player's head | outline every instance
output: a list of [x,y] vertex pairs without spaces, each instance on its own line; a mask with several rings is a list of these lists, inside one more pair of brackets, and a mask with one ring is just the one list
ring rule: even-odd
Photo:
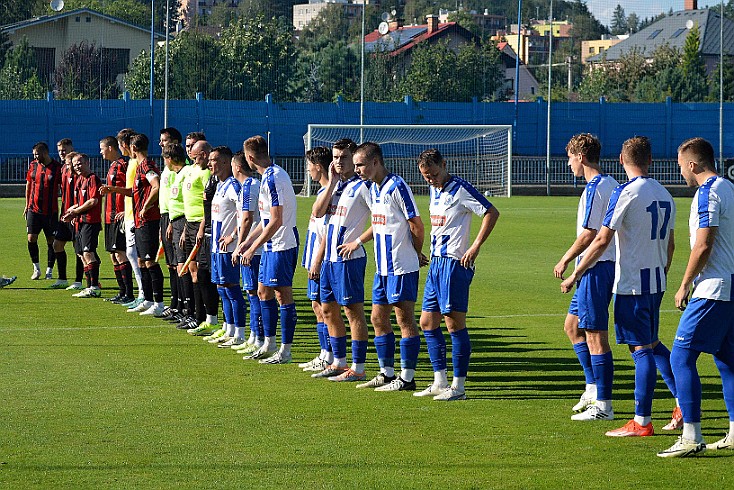
[[99,142],[100,155],[104,158],[102,159],[111,160],[118,154],[119,150],[119,144],[117,139],[113,136],[109,136],[102,138]]
[[245,155],[243,151],[238,151],[233,154],[231,163],[233,174],[237,175],[242,174],[248,177],[250,176],[252,171],[247,162]]
[[601,144],[598,138],[588,133],[581,133],[572,137],[566,146],[566,150],[568,159],[568,164],[575,177],[583,177],[584,173],[583,165],[598,165],[600,160],[601,148]]
[[185,165],[186,159],[186,154],[184,148],[179,144],[169,144],[164,146],[162,150],[162,154],[164,162],[169,169],[173,166],[180,167]]
[[683,142],[679,147],[677,153],[679,169],[688,186],[694,187],[698,185],[696,175],[705,172],[715,172],[715,156],[714,149],[710,142],[700,137],[694,137]]
[[67,153],[73,151],[73,144],[71,138],[61,138],[57,143],[57,149],[60,160],[63,162]]
[[432,148],[423,151],[419,156],[417,161],[420,173],[428,184],[437,188],[442,188],[449,179],[449,175],[446,169],[446,163],[442,155],[438,149]]
[[181,133],[177,129],[172,127],[168,127],[160,130],[159,139],[159,146],[163,149],[165,145],[172,144],[178,144],[182,143],[183,139]]
[[644,136],[635,136],[625,141],[622,146],[622,150],[620,155],[620,159],[623,165],[630,165],[641,168],[646,168],[651,164],[652,158],[651,144],[648,138]]
[[90,171],[90,161],[88,155],[81,153],[74,153],[72,159],[72,163],[73,169],[77,174],[82,175],[87,175]]
[[189,153],[189,157],[193,160],[193,162],[201,168],[204,169],[208,168],[208,160],[212,147],[206,140],[198,140],[192,147]]
[[269,167],[270,159],[267,142],[262,136],[256,135],[245,140],[243,144],[243,149],[250,167],[253,171],[257,171],[257,167]]
[[33,158],[37,161],[45,164],[50,161],[49,150],[48,145],[44,142],[37,142],[32,149]]
[[134,154],[138,154],[147,156],[149,145],[149,139],[145,134],[139,133],[132,136],[130,142],[130,146],[131,150]]
[[343,176],[350,176],[354,171],[353,154],[357,148],[357,144],[349,138],[342,138],[334,143],[332,150],[334,164],[338,173]]
[[187,154],[191,159],[190,154],[191,150],[196,142],[201,141],[206,141],[206,135],[202,132],[191,132],[187,134],[185,142],[185,149]]
[[232,169],[231,162],[233,155],[231,149],[227,146],[217,146],[210,151],[208,158],[208,163],[211,171],[221,182],[232,175]]
[[126,128],[121,130],[117,133],[116,138],[118,141],[119,148],[123,155],[129,156],[130,154],[129,148],[131,139],[135,133],[134,129]]
[[365,142],[357,147],[353,155],[353,159],[356,173],[364,180],[375,180],[378,176],[385,172],[384,161],[382,151],[379,145],[373,142]]
[[320,181],[323,176],[328,176],[328,170],[332,160],[332,150],[327,147],[320,146],[311,149],[306,152],[307,170],[312,180],[316,181]]

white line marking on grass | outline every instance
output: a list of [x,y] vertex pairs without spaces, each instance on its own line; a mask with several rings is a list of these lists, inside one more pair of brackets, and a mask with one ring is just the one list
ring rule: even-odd
[[[124,326],[103,326],[81,327],[62,327],[49,329],[47,332],[62,331],[73,331],[96,330],[105,330],[128,329],[152,329],[167,328],[167,325],[138,325]],[[28,328],[0,328],[0,332],[17,331],[27,331]]]
[[[523,318],[546,317],[565,317],[567,313],[550,313],[528,314],[520,314],[498,315],[485,315],[477,318],[487,318],[491,319],[500,318]],[[673,313],[679,310],[660,310],[660,313]]]

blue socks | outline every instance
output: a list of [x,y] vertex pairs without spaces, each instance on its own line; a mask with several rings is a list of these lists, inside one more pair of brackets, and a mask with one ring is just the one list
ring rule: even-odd
[[333,354],[335,359],[341,359],[346,358],[346,354],[347,348],[346,346],[347,338],[345,335],[340,337],[330,337],[330,342]]
[[234,286],[226,289],[228,298],[232,306],[233,318],[232,324],[241,328],[245,326],[247,307],[241,290],[239,286]]
[[587,342],[583,341],[572,345],[583,370],[586,384],[595,384],[595,378],[591,360],[591,356],[588,347]]
[[295,303],[287,305],[280,306],[280,315],[282,339],[282,344],[292,344],[296,327],[297,319],[296,307]]
[[263,328],[265,337],[276,337],[278,318],[278,301],[274,298],[266,301],[260,301],[261,313]]
[[366,340],[352,340],[352,357],[353,363],[358,364],[363,364],[366,362],[366,358],[368,343]]
[[452,358],[454,377],[466,377],[467,375],[471,351],[471,343],[467,329],[465,327],[464,329],[451,333],[452,345]]
[[416,369],[420,348],[420,336],[413,336],[415,337],[401,338],[400,343],[401,365],[402,369]]
[[678,398],[679,404],[683,417],[684,423],[693,423],[700,422],[702,391],[701,383],[696,364],[700,352],[684,348],[679,348],[675,347],[673,353],[670,358],[670,363],[672,367],[672,371],[675,376],[676,386],[681,388]]
[[323,322],[316,322],[316,328],[317,336],[319,341],[320,349],[322,350],[326,350],[329,343],[328,341],[329,337],[328,330],[326,326]]
[[227,290],[225,288],[221,288],[217,287],[217,292],[221,298],[222,304],[223,315],[226,323],[234,325],[232,305],[228,296]]
[[652,349],[647,348],[635,351],[631,354],[635,364],[635,387],[634,391],[635,405],[635,415],[639,416],[648,417],[651,415],[655,384],[656,384],[657,372],[655,361]]
[[612,352],[611,351],[601,355],[591,355],[590,357],[595,379],[597,394],[597,400],[602,400],[606,401],[612,399],[612,389],[614,373],[614,369]]
[[664,380],[674,398],[678,398],[676,383],[671,366],[671,351],[660,341],[653,349],[653,354],[657,368]]
[[387,333],[389,334],[374,337],[374,343],[380,368],[390,367],[394,367],[395,347],[395,336],[393,332]]
[[264,337],[262,330],[261,313],[261,307],[259,298],[256,294],[252,295],[248,294],[248,298],[250,306],[250,329],[255,335],[258,339],[263,339]]
[[433,330],[424,330],[423,332],[429,356],[434,372],[445,370],[447,365],[446,356],[446,344],[444,334],[440,327]]
[[722,380],[723,396],[728,413],[730,422],[734,422],[734,354],[728,352],[721,358],[714,356],[715,363],[721,375]]

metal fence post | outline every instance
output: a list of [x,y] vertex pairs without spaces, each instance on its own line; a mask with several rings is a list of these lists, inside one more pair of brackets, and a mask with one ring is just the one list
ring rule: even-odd
[[52,91],[47,91],[46,98],[47,103],[46,106],[46,138],[47,142],[52,142],[52,137],[51,133],[53,124],[52,118],[53,110],[53,106],[54,96]]

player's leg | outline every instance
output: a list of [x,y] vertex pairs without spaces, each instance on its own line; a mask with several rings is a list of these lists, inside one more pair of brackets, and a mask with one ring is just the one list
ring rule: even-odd
[[293,342],[297,321],[296,305],[294,301],[292,287],[294,274],[296,266],[298,249],[295,247],[284,251],[273,252],[268,268],[272,272],[267,275],[269,286],[273,287],[276,301],[279,306],[279,312],[281,328],[281,344],[279,350],[269,358],[260,360],[261,364],[286,364],[291,362],[291,347]]
[[609,343],[607,330],[585,329],[585,333],[592,363],[595,383],[595,401],[582,412],[574,415],[570,419],[579,421],[610,420],[614,418],[612,399],[614,368],[613,357]]
[[42,216],[31,211],[27,211],[26,217],[27,227],[27,245],[29,254],[33,267],[32,280],[40,279],[41,274],[39,260],[38,236],[42,228]]
[[725,437],[708,446],[709,449],[717,450],[721,450],[725,449],[734,450],[734,302],[728,301],[716,301],[717,306],[721,311],[716,322],[718,324],[716,330],[723,333],[723,337],[721,341],[720,346],[714,355],[714,360],[721,376],[723,397],[728,414],[729,422],[729,429]]
[[67,266],[68,257],[65,248],[66,242],[71,239],[71,233],[69,224],[61,222],[58,225],[53,243],[53,247],[58,271],[58,277],[56,282],[49,287],[53,289],[64,289],[68,287]]
[[376,391],[413,391],[416,387],[414,378],[420,347],[420,336],[418,335],[414,312],[415,306],[415,301],[404,300],[392,305],[395,313],[396,320],[401,332],[400,348],[401,366],[401,371],[399,376],[389,384],[381,387],[376,388]]
[[321,302],[321,308],[328,338],[330,351],[321,353],[318,359],[311,361],[311,365],[303,367],[304,371],[315,371],[311,376],[315,378],[327,378],[339,376],[347,371],[347,347],[346,326],[341,314],[341,307],[334,299],[333,294],[324,295],[326,291],[331,291],[331,284],[322,276],[320,283],[320,296],[326,300]]
[[53,243],[58,226],[58,217],[56,213],[54,213],[45,217],[44,222],[43,230],[47,245],[47,267],[45,277],[47,279],[52,279],[53,275],[53,269],[56,259]]
[[144,295],[142,274],[138,257],[135,235],[134,223],[131,221],[125,221],[124,224],[126,240],[126,254],[129,260],[130,267],[126,272],[134,277],[136,285],[138,290],[137,297],[133,302],[125,303],[125,305],[136,307],[144,300]]
[[[433,382],[424,390],[414,393],[414,396],[422,397],[427,396],[435,396],[446,390],[449,386],[447,376],[446,343],[444,335],[440,325],[442,316],[440,311],[431,311],[432,303],[428,297],[424,293],[423,307],[420,318],[420,324],[425,340],[434,376]],[[430,288],[427,283],[426,289]]]

